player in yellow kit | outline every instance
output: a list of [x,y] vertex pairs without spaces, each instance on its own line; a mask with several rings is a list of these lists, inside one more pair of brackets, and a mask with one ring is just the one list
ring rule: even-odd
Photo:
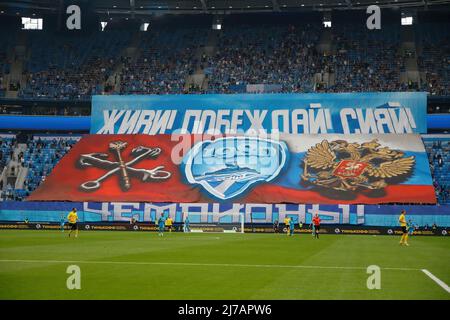
[[290,218],[286,216],[284,219],[284,222],[286,230],[288,237],[290,234]]
[[75,231],[75,238],[77,238],[78,234],[78,227],[77,222],[78,220],[77,211],[74,207],[71,212],[68,214],[67,218],[69,223],[70,229],[69,235],[68,235],[70,238],[72,231],[76,230]]
[[172,218],[169,216],[171,215],[169,215],[165,222],[165,224],[169,231],[170,233],[172,230],[173,221]]
[[401,239],[399,243],[401,245],[409,246],[408,241],[407,243],[408,237],[408,231],[407,224],[405,216],[406,215],[406,211],[404,210],[402,210],[398,220],[400,224],[402,231],[403,235],[402,233]]

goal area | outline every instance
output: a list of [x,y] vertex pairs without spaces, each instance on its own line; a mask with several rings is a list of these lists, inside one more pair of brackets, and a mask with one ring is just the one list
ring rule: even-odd
[[[198,212],[191,212],[183,214],[183,231],[195,233],[196,232],[205,232],[228,233],[244,233],[244,214],[238,212],[234,213],[214,214]],[[188,224],[185,223],[187,217],[188,219]]]

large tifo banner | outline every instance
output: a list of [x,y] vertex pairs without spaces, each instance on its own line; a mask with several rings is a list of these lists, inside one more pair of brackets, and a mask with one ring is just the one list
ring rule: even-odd
[[169,134],[174,132],[195,134],[210,133],[270,133],[275,132],[297,134],[341,133],[345,134],[410,133],[426,133],[426,93],[408,92],[398,92],[394,93],[345,93],[305,94],[246,94],[168,95],[92,96],[91,134]]
[[27,200],[125,202],[150,202],[203,203],[219,202],[238,203],[350,204],[409,203],[436,203],[426,152],[420,136],[413,134],[344,135],[338,134],[305,135],[283,134],[278,136],[202,135],[88,135],[82,138],[60,162],[40,186]]

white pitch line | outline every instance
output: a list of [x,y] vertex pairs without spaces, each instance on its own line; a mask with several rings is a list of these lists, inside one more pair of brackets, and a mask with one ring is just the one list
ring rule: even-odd
[[[16,260],[2,259],[0,263],[5,262],[34,263],[52,263],[95,264],[107,264],[130,265],[160,265],[183,266],[227,267],[235,267],[276,268],[288,268],[311,269],[332,269],[355,270],[366,270],[367,267],[333,266],[325,266],[303,265],[272,265],[268,264],[264,265],[258,264],[229,264],[219,263],[215,264],[203,263],[194,263],[172,262],[137,262],[115,261],[75,261],[53,260]],[[388,267],[380,269],[388,270],[411,271],[419,271],[422,269],[407,268]]]
[[450,289],[448,285],[441,280],[435,276],[429,271],[425,269],[420,270],[424,273],[441,287],[446,291],[449,293],[450,293]]

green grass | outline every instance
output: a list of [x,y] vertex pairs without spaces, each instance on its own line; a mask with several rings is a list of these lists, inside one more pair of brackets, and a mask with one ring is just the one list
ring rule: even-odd
[[[399,247],[399,237],[387,236],[337,235],[322,235],[319,241],[312,239],[311,235],[297,235],[293,237],[277,234],[189,234],[177,233],[167,234],[162,238],[155,233],[98,231],[80,232],[79,238],[73,239],[57,231],[19,231],[5,230],[0,232],[0,299],[446,299],[450,299],[450,294],[423,273],[420,269],[427,269],[446,284],[450,284],[450,239],[442,237],[410,237],[410,247]],[[67,266],[75,264],[81,267],[81,290],[70,290],[66,289]],[[366,284],[368,275],[365,268],[370,265],[378,265],[381,269],[381,290],[368,290]],[[388,268],[407,268],[413,270],[401,270]]]

